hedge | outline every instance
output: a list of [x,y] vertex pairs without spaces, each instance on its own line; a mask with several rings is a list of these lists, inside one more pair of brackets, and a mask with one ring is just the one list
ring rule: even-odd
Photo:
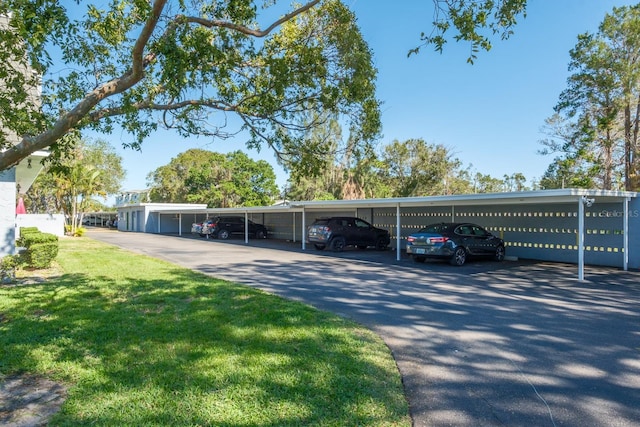
[[[44,268],[49,267],[51,263],[58,253],[59,246],[58,238],[55,234],[38,232],[36,227],[36,232],[28,229],[26,233],[21,229],[21,236],[18,241],[18,245],[27,248],[21,255],[22,260],[28,267],[37,268]],[[35,228],[35,227],[24,227],[27,229]]]
[[20,230],[20,238],[22,238],[25,234],[34,233],[39,233],[40,231],[37,227],[33,226],[29,227],[21,227]]

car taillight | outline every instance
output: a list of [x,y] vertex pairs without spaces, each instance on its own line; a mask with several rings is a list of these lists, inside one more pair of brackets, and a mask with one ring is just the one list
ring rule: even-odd
[[412,236],[408,236],[410,237],[407,237],[407,242],[412,242],[416,241],[416,238]]
[[429,238],[429,242],[432,243],[445,243],[450,239],[447,237],[441,236],[443,237],[435,237]]

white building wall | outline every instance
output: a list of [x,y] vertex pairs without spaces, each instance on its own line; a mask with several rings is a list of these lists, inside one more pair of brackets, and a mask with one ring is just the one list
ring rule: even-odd
[[64,228],[65,222],[63,214],[18,214],[15,219],[16,225],[16,235],[20,235],[19,229],[23,227],[37,227],[39,231],[56,235],[56,236],[60,237],[64,236]]
[[15,168],[11,168],[10,170],[0,171],[0,258],[7,255],[11,255],[15,253],[15,218],[16,189],[15,180]]

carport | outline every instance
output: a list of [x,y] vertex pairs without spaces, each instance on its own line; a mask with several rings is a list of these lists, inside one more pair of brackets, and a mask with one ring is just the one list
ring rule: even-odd
[[304,236],[307,225],[319,217],[342,215],[357,216],[377,226],[390,230],[397,260],[401,259],[407,235],[430,223],[466,221],[478,223],[504,239],[507,245],[507,255],[519,258],[573,263],[578,265],[578,278],[583,281],[585,264],[638,269],[640,265],[640,203],[635,192],[569,189],[539,191],[400,198],[293,202],[284,206],[257,207],[222,209],[179,209],[150,210],[157,228],[146,232],[182,234],[186,229],[189,233],[191,223],[201,221],[213,215],[236,214],[267,225],[273,238],[301,242],[302,248],[306,249]]

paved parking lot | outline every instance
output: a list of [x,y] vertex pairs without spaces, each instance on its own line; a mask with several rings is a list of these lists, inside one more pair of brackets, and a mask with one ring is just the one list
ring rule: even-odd
[[416,264],[405,258],[397,262],[395,252],[349,251],[338,254],[301,249],[300,244],[274,241],[253,241],[247,246],[241,240],[221,241],[196,238],[107,231],[88,231],[87,236],[138,252],[161,258],[210,275],[239,282],[351,318],[377,331],[391,349],[402,375],[415,426],[639,426],[640,419],[640,273],[586,266],[585,281],[578,281],[576,265],[529,262],[473,262],[458,268],[439,262]]

